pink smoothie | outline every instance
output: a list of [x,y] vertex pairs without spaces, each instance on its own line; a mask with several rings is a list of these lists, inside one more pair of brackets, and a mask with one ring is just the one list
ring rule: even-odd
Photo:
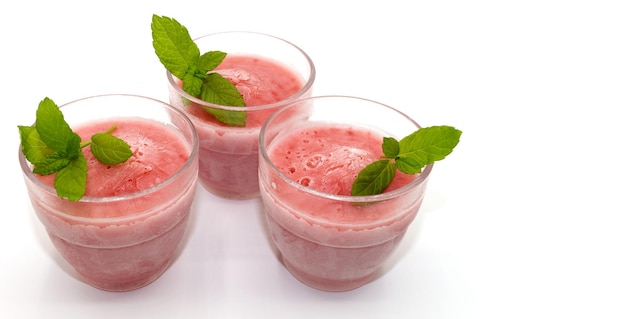
[[[122,165],[104,165],[97,161],[88,147],[82,149],[88,164],[88,176],[85,196],[105,197],[122,195],[144,190],[161,182],[176,172],[185,162],[189,155],[189,150],[181,136],[177,136],[172,130],[164,130],[162,125],[151,121],[135,119],[109,120],[97,122],[73,128],[83,141],[89,140],[93,134],[106,131],[115,125],[117,128],[111,134],[126,141],[130,146],[133,155]],[[80,212],[81,215],[86,213],[91,214],[84,217],[116,217],[120,215],[124,215],[124,211],[114,211],[110,210],[104,215],[93,216],[93,212]],[[54,175],[47,175],[40,178],[49,185],[53,185]]]
[[[348,201],[333,199],[328,196],[319,196],[290,184],[265,165],[261,165],[261,191],[272,236],[286,266],[295,277],[313,287],[323,290],[340,291],[353,289],[364,284],[372,279],[381,265],[397,246],[417,212],[422,200],[425,183],[411,190],[409,195],[360,206]],[[381,148],[382,136],[377,132],[346,126],[318,125],[301,128],[272,142],[267,151],[275,166],[286,178],[310,189],[328,194],[349,196],[352,184],[361,169],[383,156]],[[398,171],[394,180],[385,192],[394,191],[412,182],[417,176],[404,174]]]
[[[259,193],[257,173],[258,165],[258,136],[260,127],[278,106],[262,109],[251,109],[247,111],[246,126],[242,127],[229,126],[219,122],[201,107],[194,103],[185,106],[185,110],[191,117],[196,127],[200,141],[200,166],[199,175],[202,185],[211,192],[221,197],[242,199],[256,197]],[[243,97],[247,107],[264,106],[291,98],[302,89],[304,84],[302,77],[290,68],[276,61],[257,56],[229,54],[216,70],[226,78],[233,82]],[[176,104],[175,100],[170,99],[171,103]]]
[[[131,147],[133,156],[124,163],[116,165],[104,165],[94,158],[88,147],[83,148],[88,164],[86,195],[80,201],[72,202],[56,197],[54,191],[47,193],[35,187],[28,187],[35,211],[45,227],[53,243],[63,256],[77,271],[85,281],[100,289],[116,291],[129,290],[139,288],[151,282],[161,275],[169,265],[184,233],[194,193],[197,170],[197,165],[185,165],[190,155],[191,149],[181,134],[159,123],[148,120],[135,118],[120,118],[95,122],[73,128],[81,137],[83,141],[90,139],[93,133],[106,131],[114,125],[118,127],[111,133],[125,140]],[[47,185],[52,185],[54,175],[40,177]],[[169,178],[176,173],[176,178]]]

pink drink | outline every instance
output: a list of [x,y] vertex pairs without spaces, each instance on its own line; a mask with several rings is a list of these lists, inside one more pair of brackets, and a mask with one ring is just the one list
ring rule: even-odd
[[[199,176],[201,184],[209,191],[220,196],[230,198],[238,198],[238,194],[253,194],[258,197],[258,131],[263,123],[276,108],[270,108],[248,112],[245,129],[240,127],[235,128],[219,122],[211,115],[196,103],[191,103],[185,107],[185,111],[191,116],[195,123],[200,141],[200,161]],[[238,91],[242,94],[247,107],[271,104],[292,96],[302,88],[303,83],[299,76],[284,66],[262,57],[229,55],[216,70],[236,85]]]
[[[296,102],[293,107],[289,106],[268,122],[261,133],[261,154],[262,162],[260,168],[261,194],[271,235],[287,268],[297,279],[314,288],[330,291],[343,291],[356,288],[374,279],[380,267],[396,248],[416,215],[421,204],[431,166],[427,166],[421,175],[407,175],[398,171],[391,185],[380,195],[358,197],[350,196],[351,187],[359,171],[367,165],[383,156],[381,146],[383,136],[390,136],[372,128],[345,123],[331,123],[321,120],[315,123],[311,120],[288,120],[295,114],[279,114],[290,111],[296,113],[307,108],[306,102],[298,106]],[[342,107],[340,98],[335,104],[338,109]],[[364,106],[362,112],[369,112]]]
[[[142,119],[137,118],[133,119],[107,119],[71,128],[79,135],[83,141],[89,140],[93,134],[106,131],[115,125],[117,128],[111,134],[126,141],[130,146],[133,154],[126,162],[120,165],[105,165],[99,162],[87,147],[82,150],[88,163],[88,176],[85,196],[105,197],[119,196],[136,192],[155,186],[175,173],[188,160],[189,150],[181,136],[176,135],[172,130],[164,130],[162,124]],[[107,210],[103,212],[86,210],[66,213],[78,216],[93,218],[104,217],[115,217],[127,215],[123,209]],[[53,187],[54,175],[38,176],[46,184]]]
[[[157,279],[170,266],[185,230],[194,194],[197,177],[197,165],[193,129],[189,121],[187,127],[177,128],[169,127],[160,122],[136,117],[123,117],[88,121],[79,125],[70,123],[72,129],[80,135],[83,141],[91,139],[91,134],[106,131],[114,125],[118,127],[111,133],[126,141],[133,152],[132,157],[124,163],[116,165],[104,165],[94,158],[88,147],[82,148],[88,162],[86,195],[79,201],[73,202],[58,197],[52,187],[54,176],[40,176],[32,174],[24,158],[20,157],[33,208],[46,229],[52,242],[65,259],[74,267],[84,281],[99,289],[114,291],[124,291],[140,288]],[[185,124],[182,113],[172,113],[179,118],[169,126]],[[61,108],[63,112],[72,111],[72,104]],[[143,111],[160,111],[157,105]],[[169,112],[176,111],[170,107]]]
[[[261,125],[277,108],[290,101],[310,95],[314,73],[312,64],[305,54],[287,42],[266,35],[241,33],[236,32],[210,35],[196,40],[202,52],[209,50],[220,50],[228,53],[226,58],[215,70],[234,83],[246,103],[246,107],[227,107],[208,103],[186,94],[180,87],[180,81],[168,73],[170,85],[170,102],[184,110],[194,122],[200,141],[199,157],[200,161],[199,178],[204,188],[218,196],[231,199],[247,199],[259,196],[258,173],[258,136]],[[212,108],[243,112],[247,114],[245,127],[227,125],[218,121],[201,106]],[[256,45],[260,42],[266,44],[258,48],[238,47]],[[230,41],[230,37],[238,37]]]
[[[337,125],[329,126],[319,126],[305,127],[275,142],[269,152],[272,163],[284,174],[301,185],[328,194],[350,196],[352,185],[358,174],[364,167],[384,156],[381,146],[383,136],[376,132],[354,127]],[[339,216],[334,212],[323,211],[313,213],[326,219],[336,219],[340,216],[342,221],[349,222],[363,221],[363,214],[356,215]],[[388,192],[400,188],[408,183],[416,177],[398,172],[396,177],[386,191]],[[386,217],[379,211],[375,211],[376,215],[370,218],[379,219]]]

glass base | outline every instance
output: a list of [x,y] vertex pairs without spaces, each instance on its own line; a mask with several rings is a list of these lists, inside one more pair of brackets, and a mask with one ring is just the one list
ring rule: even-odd
[[211,186],[201,180],[200,179],[200,183],[203,189],[215,196],[225,199],[232,200],[246,200],[260,198],[260,191],[257,189],[255,192],[239,193],[226,192]]
[[171,261],[168,261],[164,266],[157,270],[151,275],[141,277],[135,281],[113,282],[109,281],[103,282],[99,282],[93,281],[79,273],[80,279],[84,282],[95,288],[106,291],[115,292],[122,292],[136,290],[144,287],[150,284],[158,279],[169,267]]
[[292,275],[301,282],[312,288],[324,291],[335,292],[341,292],[353,290],[362,286],[374,280],[376,276],[376,272],[373,273],[365,277],[347,280],[336,280],[328,278],[322,278],[305,273],[283,258],[282,260],[285,266]]

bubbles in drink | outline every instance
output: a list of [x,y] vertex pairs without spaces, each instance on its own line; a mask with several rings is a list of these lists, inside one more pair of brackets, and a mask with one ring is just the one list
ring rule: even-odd
[[303,177],[299,179],[298,182],[299,183],[304,186],[306,187],[310,187],[309,186],[311,182],[311,179],[308,177]]
[[304,186],[323,192],[332,194],[349,195],[354,181],[359,171],[367,165],[382,156],[382,151],[380,147],[380,138],[367,132],[360,135],[354,133],[352,128],[344,129],[330,126],[320,130],[316,128],[304,128],[296,134],[279,142],[272,151],[273,161],[282,172],[294,181]]
[[314,154],[307,159],[305,163],[305,166],[310,169],[314,169],[317,168],[323,164],[326,157],[320,154]]

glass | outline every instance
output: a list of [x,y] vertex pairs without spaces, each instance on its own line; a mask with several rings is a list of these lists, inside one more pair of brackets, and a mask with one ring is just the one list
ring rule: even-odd
[[[169,85],[169,103],[182,109],[188,114],[195,126],[200,139],[199,156],[200,167],[199,174],[201,185],[210,192],[223,198],[234,199],[243,199],[258,198],[259,194],[258,173],[258,135],[261,126],[273,111],[285,104],[298,99],[310,96],[315,76],[314,64],[305,52],[293,44],[279,38],[259,33],[233,31],[206,35],[194,40],[202,53],[215,50],[225,52],[229,55],[244,55],[261,57],[277,63],[293,73],[301,83],[302,87],[289,96],[278,101],[243,107],[232,107],[212,104],[191,96],[182,90],[180,80],[168,72],[166,73]],[[218,122],[202,108],[225,110],[247,113],[246,126],[229,126]],[[239,71],[234,69],[219,72],[225,77],[238,76],[241,83],[247,81],[246,75],[232,75]],[[267,94],[268,90],[260,89],[257,94]],[[250,87],[239,88],[240,92],[251,89]],[[243,92],[244,98],[248,92]]]
[[[180,167],[171,169],[173,174],[144,189],[116,196],[85,196],[77,201],[70,201],[58,197],[54,188],[32,173],[32,165],[25,159],[20,148],[19,159],[33,209],[45,228],[56,249],[77,272],[83,281],[99,289],[110,291],[126,291],[140,288],[156,280],[169,266],[176,255],[186,229],[197,183],[198,159],[197,155],[198,139],[191,122],[183,112],[163,102],[141,96],[125,95],[100,95],[73,101],[60,107],[66,120],[72,129],[80,125],[85,128],[102,119],[113,119],[121,132],[122,123],[131,123],[134,128],[138,120],[149,120],[151,135],[144,134],[147,129],[138,132],[141,143],[150,143],[150,138],[156,139],[168,132],[174,143],[179,143],[184,152],[170,151],[180,155]],[[135,165],[140,168],[142,156],[148,154],[129,142],[134,154],[127,162],[119,165]],[[165,153],[162,148],[151,153]],[[141,169],[163,169],[146,166]]]
[[[309,183],[319,183],[313,169],[320,160],[333,163],[328,167],[337,167],[342,160],[342,153],[328,153],[324,150],[314,155],[302,155],[306,149],[300,146],[279,153],[303,156],[299,160],[306,164],[298,169],[307,170],[312,179],[296,181],[288,176],[292,169],[279,169],[278,161],[289,163],[291,159],[283,160],[271,154],[276,143],[294,134],[301,129],[311,126],[320,128],[337,126],[363,129],[375,133],[376,139],[371,148],[381,149],[382,136],[401,138],[419,129],[419,125],[402,113],[386,105],[360,98],[340,96],[324,96],[305,99],[287,105],[273,114],[263,126],[260,133],[260,189],[269,231],[285,266],[295,278],[314,288],[329,291],[345,291],[357,288],[378,277],[382,265],[395,250],[418,212],[424,196],[432,165],[426,166],[420,174],[408,178],[407,184],[379,195],[363,196],[335,195],[305,186]],[[340,148],[354,153],[357,147],[351,144]],[[313,137],[307,137],[306,141],[311,145],[315,141]],[[322,176],[329,176],[329,170],[324,169]],[[324,147],[323,140],[319,138],[318,143]],[[344,133],[335,133],[337,139]],[[357,137],[355,144],[363,138]],[[357,176],[355,171],[350,180]],[[326,185],[333,184],[328,179]]]

